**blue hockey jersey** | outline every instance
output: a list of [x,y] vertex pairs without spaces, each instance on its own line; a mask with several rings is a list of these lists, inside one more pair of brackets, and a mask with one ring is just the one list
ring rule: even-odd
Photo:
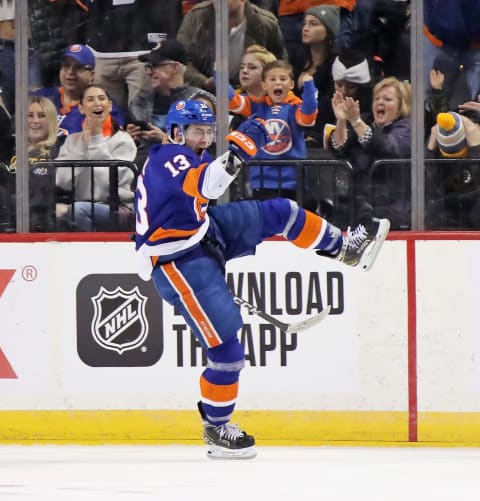
[[142,172],[138,178],[135,199],[136,221],[136,243],[137,255],[149,258],[153,256],[154,260],[149,259],[150,269],[140,262],[140,266],[145,272],[142,278],[148,279],[151,267],[157,260],[166,261],[177,257],[182,253],[198,244],[205,235],[209,225],[207,210],[209,200],[219,198],[234,178],[226,172],[221,162],[216,160],[212,163],[210,155],[206,152],[199,156],[186,146],[175,144],[161,144],[152,147]]
[[[312,80],[305,82],[302,99],[291,93],[282,103],[273,104],[269,97],[253,98],[243,94],[234,94],[233,89],[229,88],[229,111],[247,117],[253,114],[265,121],[265,125],[271,140],[259,150],[255,159],[264,160],[279,160],[306,159],[306,152],[304,128],[314,126],[318,111],[317,106],[317,90]],[[262,167],[250,166],[250,187],[255,188],[274,188],[295,189],[296,183],[296,166],[266,166]]]

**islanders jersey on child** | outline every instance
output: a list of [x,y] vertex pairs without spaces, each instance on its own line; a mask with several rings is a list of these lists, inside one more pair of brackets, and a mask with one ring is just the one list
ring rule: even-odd
[[[266,121],[265,125],[270,136],[270,141],[259,150],[255,158],[263,160],[273,160],[306,159],[306,148],[303,127],[314,126],[318,111],[317,106],[317,90],[312,79],[305,82],[301,99],[291,93],[287,97],[281,104],[273,104],[269,97],[253,98],[243,94],[235,94],[233,88],[229,88],[229,111],[247,117],[253,114]],[[296,168],[292,166],[265,166],[261,167],[250,166],[250,184],[252,188],[269,188],[296,189]]]

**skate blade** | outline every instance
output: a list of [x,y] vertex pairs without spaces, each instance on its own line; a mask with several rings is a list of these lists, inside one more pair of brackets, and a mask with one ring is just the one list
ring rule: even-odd
[[376,259],[387,236],[390,228],[390,221],[387,219],[381,219],[379,222],[379,227],[377,231],[375,238],[366,250],[363,255],[360,261],[360,266],[363,271],[368,271],[373,265]]
[[241,449],[227,449],[222,447],[209,445],[207,447],[207,457],[211,459],[218,460],[246,460],[255,458],[257,454],[255,447],[249,447]]

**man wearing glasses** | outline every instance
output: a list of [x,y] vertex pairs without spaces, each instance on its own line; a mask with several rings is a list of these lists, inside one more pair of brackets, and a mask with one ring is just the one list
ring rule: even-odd
[[[78,107],[83,91],[89,84],[93,82],[95,74],[95,58],[91,49],[84,45],[75,44],[68,46],[64,53],[59,74],[60,86],[56,87],[41,88],[35,91],[34,94],[44,96],[50,99],[55,105],[57,109],[60,127],[70,133],[78,132],[82,131],[82,124],[84,117],[81,113]],[[114,104],[112,110],[112,115],[120,126],[124,126],[124,116],[120,109]]]
[[[177,39],[166,39],[150,52],[138,57],[139,61],[145,63],[144,68],[148,81],[148,88],[143,90],[132,99],[129,106],[127,122],[127,131],[136,142],[140,157],[147,154],[149,145],[153,142],[163,142],[166,138],[166,123],[168,110],[173,102],[181,100],[199,100],[205,102],[214,112],[216,99],[213,94],[203,89],[186,84],[184,76],[187,65],[187,55],[184,47]],[[140,158],[138,165],[142,163]]]

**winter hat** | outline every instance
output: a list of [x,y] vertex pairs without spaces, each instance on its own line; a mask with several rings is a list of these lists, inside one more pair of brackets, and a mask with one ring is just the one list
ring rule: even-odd
[[338,33],[340,25],[340,11],[339,7],[328,5],[322,5],[320,6],[315,6],[310,8],[305,11],[304,15],[312,15],[318,18],[335,38]]
[[468,147],[466,140],[464,125],[459,114],[455,112],[449,112],[445,113],[439,113],[436,120],[438,125],[438,137],[437,139],[442,156],[452,158],[458,158],[465,157],[468,153]]

